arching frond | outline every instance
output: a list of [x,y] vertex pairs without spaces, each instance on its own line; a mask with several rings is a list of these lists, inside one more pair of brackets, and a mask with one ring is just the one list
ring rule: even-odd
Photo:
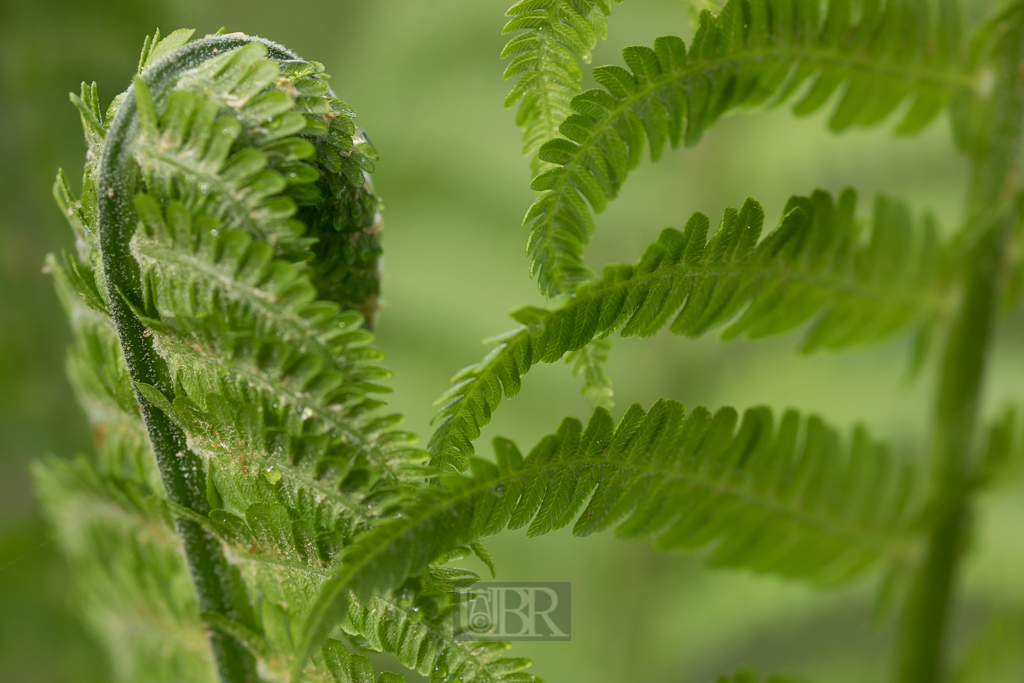
[[731,321],[722,336],[755,338],[785,332],[813,319],[803,344],[804,350],[839,347],[877,340],[914,326],[925,326],[948,309],[952,292],[946,250],[938,244],[935,227],[927,220],[921,230],[914,230],[906,207],[883,197],[877,200],[870,235],[863,237],[854,218],[855,195],[847,190],[836,203],[825,192],[790,199],[779,227],[759,242],[763,217],[760,206],[750,199],[739,211],[727,208],[715,235],[707,241],[708,219],[700,213],[692,217],[683,232],[667,228],[634,265],[608,265],[601,278],[579,285],[572,296],[559,299],[549,308],[524,307],[512,315],[522,326],[491,340],[496,346],[483,360],[454,376],[452,388],[442,397],[429,447],[435,465],[464,470],[473,444],[503,396],[510,398],[518,394],[522,375],[538,362],[551,362],[621,328],[622,336],[648,336],[667,326],[674,333],[694,338]]
[[906,134],[921,129],[951,100],[973,88],[975,75],[961,54],[959,15],[954,0],[938,0],[934,3],[894,0],[884,3],[834,0],[822,16],[817,0],[731,0],[717,17],[705,12],[688,51],[678,37],[659,38],[653,47],[627,47],[622,54],[629,68],[611,66],[594,69],[594,77],[601,86],[574,97],[571,114],[559,126],[560,137],[543,144],[538,156],[556,167],[536,177],[531,187],[541,193],[524,219],[531,232],[528,250],[541,291],[550,295],[572,290],[574,285],[593,276],[582,264],[583,250],[595,228],[591,211],[601,212],[618,193],[629,171],[639,163],[645,143],[655,161],[667,145],[696,144],[708,127],[729,110],[785,100],[814,80],[794,108],[797,114],[809,114],[823,107],[840,88],[844,90],[829,124],[834,130],[879,123],[904,101],[912,102],[897,130]]
[[823,583],[842,581],[876,561],[908,562],[919,553],[911,471],[897,467],[885,448],[871,441],[860,428],[844,446],[837,433],[813,417],[803,422],[789,410],[776,427],[768,408],[748,409],[739,428],[737,411],[725,407],[713,415],[700,407],[687,416],[680,403],[660,400],[647,413],[634,404],[616,426],[607,410],[597,409],[586,428],[573,418],[564,421],[556,434],[544,438],[524,459],[511,441],[496,439],[497,464],[474,458],[472,478],[454,474],[444,478],[445,489],[423,492],[418,503],[381,524],[349,548],[338,573],[326,583],[306,629],[307,648],[315,644],[328,616],[346,608],[349,592],[361,597],[392,590],[450,550],[505,529],[528,528],[527,535],[538,536],[574,523],[573,533],[580,536],[611,528],[623,539],[651,539],[659,549],[670,551],[710,548],[708,560],[714,566],[740,567]]
[[515,122],[524,129],[523,152],[532,158],[541,145],[558,135],[558,125],[571,113],[570,100],[581,91],[582,72],[577,59],[589,63],[597,38],[607,38],[607,20],[612,8],[612,0],[520,0],[505,13],[508,20],[501,33],[506,34],[522,31],[507,43],[501,54],[502,59],[513,57],[502,76],[505,80],[517,78],[516,84],[504,101],[507,108],[519,103]]

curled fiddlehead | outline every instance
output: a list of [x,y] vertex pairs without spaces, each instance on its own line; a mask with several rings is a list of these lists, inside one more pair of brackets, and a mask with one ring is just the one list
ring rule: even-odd
[[[54,192],[78,237],[78,255],[48,260],[77,337],[69,362],[70,375],[93,423],[102,457],[97,465],[41,468],[38,475],[52,511],[71,499],[100,498],[145,528],[174,521],[212,647],[213,665],[222,681],[250,681],[289,666],[289,645],[280,636],[302,620],[303,607],[342,548],[368,524],[386,500],[421,477],[412,435],[397,429],[400,417],[380,414],[381,353],[370,346],[378,293],[381,217],[369,176],[377,154],[352,119],[356,113],[332,93],[323,67],[268,41],[239,34],[217,35],[190,42],[191,31],[148,40],[133,85],[102,115],[95,84],[71,98],[82,114],[89,150],[81,197],[76,200],[61,172]],[[152,663],[148,676],[165,667],[170,679],[200,680],[204,656],[190,657],[194,632],[167,665]],[[334,641],[305,670],[312,680],[336,680],[340,645]],[[190,599],[152,591],[145,613],[158,601],[170,612],[191,611]],[[138,680],[140,663],[116,663],[124,678]],[[159,541],[176,555],[174,534],[159,533]],[[130,534],[125,542],[141,544],[144,548],[154,537]],[[196,625],[178,614],[181,632]]]
[[[235,36],[218,36],[196,41],[160,61],[139,77],[125,95],[106,134],[97,178],[98,234],[107,298],[131,381],[152,386],[163,393],[174,396],[169,374],[150,337],[135,311],[143,308],[141,272],[131,255],[130,242],[137,220],[133,204],[141,176],[134,158],[133,140],[155,128],[155,105],[164,103],[184,72],[226,51],[253,43],[252,39]],[[184,433],[154,404],[138,395],[139,406],[168,497],[173,502],[201,515],[210,511],[201,474],[204,470],[195,455],[189,451]],[[237,619],[237,612],[226,598],[240,590],[216,542],[193,520],[179,519],[177,526],[182,537],[201,609]],[[243,649],[231,638],[214,637],[212,643],[222,680],[242,680],[250,674],[252,665]],[[271,56],[291,60],[297,56],[275,46],[266,50]]]

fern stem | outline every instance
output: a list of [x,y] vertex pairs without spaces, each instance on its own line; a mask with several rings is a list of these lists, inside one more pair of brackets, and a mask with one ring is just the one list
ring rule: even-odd
[[966,238],[973,241],[967,264],[965,295],[951,328],[943,360],[935,417],[933,510],[936,522],[925,557],[914,579],[903,618],[897,673],[898,683],[933,683],[944,680],[946,633],[960,560],[967,546],[971,520],[972,446],[1001,282],[1003,256],[1017,185],[1017,171],[1024,129],[1024,22],[1021,17],[1024,5],[1018,5],[1009,11],[1018,15],[1000,41],[996,83],[990,103],[991,114],[974,150],[973,180],[967,210]]
[[[139,268],[129,246],[137,221],[133,204],[138,183],[138,170],[131,151],[140,126],[136,88],[129,88],[107,134],[101,159],[98,187],[99,235],[104,275],[111,311],[131,381],[154,386],[167,396],[174,396],[167,367],[154,348],[153,341],[135,311],[145,310]],[[184,434],[161,410],[145,399],[136,388],[135,393],[169,500],[204,517],[211,510],[206,494],[206,478],[202,460],[189,450]],[[179,518],[176,523],[186,554],[201,611],[220,614],[237,621],[239,617],[237,606],[245,591],[239,576],[226,560],[218,541],[193,521]],[[166,98],[182,73],[223,52],[248,44],[257,39],[237,35],[212,37],[192,42],[148,69],[142,79],[158,104]],[[237,640],[212,632],[209,639],[222,683],[242,683],[256,679],[253,658]],[[267,46],[271,56],[280,59],[297,59],[295,55],[273,44]]]
[[971,254],[972,270],[962,309],[950,333],[944,358],[937,410],[934,453],[935,485],[933,496],[934,527],[924,560],[915,577],[904,613],[898,667],[900,683],[933,683],[942,680],[945,634],[955,585],[958,562],[966,546],[970,523],[970,453],[995,308],[998,279],[998,256],[1002,246],[1002,225],[996,225],[987,231]]

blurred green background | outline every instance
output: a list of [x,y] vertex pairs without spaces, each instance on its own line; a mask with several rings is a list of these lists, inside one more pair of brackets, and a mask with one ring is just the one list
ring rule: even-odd
[[[503,103],[500,26],[508,0],[291,0],[150,0],[146,1],[1,0],[0,25],[0,680],[9,683],[108,680],[106,661],[76,620],[66,573],[33,497],[26,465],[47,452],[67,457],[89,449],[89,433],[62,374],[68,333],[50,283],[41,270],[44,253],[71,246],[71,234],[50,196],[57,166],[78,180],[84,152],[77,114],[66,97],[83,79],[98,81],[103,106],[130,81],[145,34],[188,26],[203,34],[221,27],[269,37],[327,65],[337,93],[356,108],[381,157],[375,182],[386,203],[386,300],[378,335],[395,375],[392,407],[406,414],[410,429],[426,435],[434,401],[453,373],[486,353],[479,340],[512,327],[507,310],[542,300],[528,277],[521,218],[531,199],[528,164],[519,154],[519,133]],[[882,680],[891,646],[892,618],[872,621],[876,575],[829,594],[744,572],[710,572],[693,556],[670,557],[605,536],[577,540],[565,531],[534,541],[514,533],[490,543],[503,579],[573,582],[573,642],[520,644],[515,652],[535,659],[534,673],[553,681],[707,681],[739,664],[799,673],[823,681]],[[917,212],[929,207],[948,231],[957,225],[968,169],[952,146],[945,117],[913,140],[893,139],[886,130],[830,135],[823,116],[796,121],[785,108],[755,115],[731,117],[715,126],[697,148],[671,153],[654,168],[646,161],[599,222],[587,262],[632,261],[666,224],[679,226],[697,209],[714,217],[751,195],[761,201],[773,225],[790,194],[856,187],[864,214],[877,191],[905,198]],[[914,383],[906,381],[908,339],[840,355],[799,356],[796,336],[756,343],[659,337],[616,341],[610,366],[618,409],[668,396],[690,405],[797,407],[846,426],[862,420],[906,457],[919,458],[926,439],[934,361]],[[958,630],[961,641],[991,605],[1024,608],[1022,490],[999,491],[984,502],[975,554],[967,569]],[[567,415],[584,418],[590,413],[568,368],[561,364],[534,369],[518,398],[503,404],[480,444],[501,433],[528,447]],[[595,63],[619,62],[620,48],[668,33],[690,36],[686,0],[643,0],[616,7],[610,39],[596,48]],[[1020,319],[1005,320],[986,403],[988,412],[1021,397],[1024,375]]]

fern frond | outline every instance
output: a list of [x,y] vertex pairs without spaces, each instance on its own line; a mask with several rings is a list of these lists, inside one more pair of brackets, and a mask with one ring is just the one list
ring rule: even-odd
[[523,220],[531,231],[528,250],[541,291],[550,296],[567,291],[593,275],[582,264],[582,253],[595,228],[591,212],[601,212],[618,193],[629,172],[640,162],[645,140],[653,160],[658,160],[666,144],[694,146],[708,127],[729,110],[786,100],[813,77],[814,81],[793,110],[807,115],[823,107],[842,86],[846,87],[829,123],[833,130],[878,123],[907,99],[912,103],[897,130],[907,134],[923,128],[948,102],[973,88],[977,76],[961,54],[959,9],[953,0],[938,0],[935,4],[893,0],[886,3],[833,1],[821,17],[817,0],[731,0],[717,17],[705,11],[689,51],[678,37],[658,38],[653,49],[640,46],[626,48],[622,54],[629,68],[611,66],[594,69],[594,77],[602,87],[586,91],[572,99],[572,113],[559,125],[561,136],[544,143],[538,157],[556,166],[535,178],[531,187],[541,193]]
[[558,125],[571,113],[570,102],[581,90],[582,71],[577,60],[589,63],[597,38],[607,38],[607,20],[612,8],[612,0],[520,0],[506,12],[507,21],[502,34],[524,31],[508,41],[500,56],[501,60],[513,56],[503,75],[503,79],[519,79],[504,101],[507,108],[519,103],[515,121],[523,130],[523,153],[532,159],[542,144],[558,135]]
[[[344,547],[360,536],[429,471],[418,464],[427,457],[374,396],[388,389],[379,383],[388,376],[365,320],[376,311],[380,218],[369,175],[376,153],[353,123],[354,112],[330,92],[322,65],[304,61],[275,45],[237,36],[211,38],[183,47],[188,31],[148,43],[134,87],[102,116],[94,86],[76,99],[94,158],[86,164],[82,198],[76,198],[60,173],[53,193],[78,238],[77,254],[47,260],[75,333],[67,371],[91,420],[100,455],[96,466],[69,484],[57,465],[40,469],[39,480],[63,482],[47,501],[56,522],[89,551],[112,555],[83,573],[81,593],[87,598],[112,580],[143,586],[154,577],[129,544],[110,548],[83,536],[65,517],[86,476],[96,510],[122,506],[122,488],[154,515],[110,534],[146,539],[148,525],[173,541],[178,562],[162,561],[168,588],[183,584],[191,599],[187,619],[146,634],[151,642],[163,642],[169,662],[192,654],[174,652],[187,639],[206,672],[138,672],[131,658],[117,653],[124,640],[99,629],[122,667],[122,680],[205,680],[217,674],[239,681],[255,666],[284,675],[292,663],[291,633]],[[439,640],[443,620],[431,625],[431,665],[478,666],[477,681],[503,681],[487,667],[505,665],[461,643]],[[348,655],[329,642],[305,670],[307,681],[360,680],[373,673],[366,658]],[[117,611],[131,621],[131,601],[113,601],[96,615]],[[118,562],[131,567],[132,579],[112,576]],[[410,638],[421,632],[412,614],[405,614]],[[148,600],[169,600],[156,587]],[[189,566],[198,588],[189,587]],[[379,680],[401,680],[387,672]]]
[[[154,111],[142,117],[142,133],[134,148],[136,158],[147,177],[147,184],[181,200],[190,211],[205,213],[224,222],[224,228],[245,230],[253,237],[270,243],[278,253],[297,256],[312,244],[311,238],[299,238],[307,226],[293,218],[300,204],[313,206],[312,217],[332,201],[322,199],[324,192],[306,186],[342,176],[332,189],[363,188],[375,153],[358,135],[351,120],[355,112],[331,95],[321,66],[313,63],[279,65],[277,61],[266,59],[267,47],[257,41],[208,61],[182,78],[170,95],[158,122]],[[338,218],[337,233],[346,228],[344,211],[327,211]],[[306,161],[319,161],[327,173],[322,174]],[[358,228],[368,227],[364,217],[360,217]],[[371,200],[371,217],[377,205]]]
[[740,210],[726,209],[716,234],[707,241],[708,219],[700,213],[692,216],[683,232],[668,227],[633,266],[607,265],[601,279],[580,284],[572,296],[554,301],[550,308],[523,307],[512,315],[522,326],[492,340],[497,345],[483,360],[454,376],[452,388],[442,397],[429,447],[434,465],[464,470],[476,439],[503,396],[511,398],[519,392],[522,375],[538,362],[551,362],[621,328],[621,336],[649,336],[668,325],[672,333],[694,338],[731,321],[723,336],[756,338],[786,332],[814,318],[803,343],[804,351],[872,342],[916,325],[925,325],[947,312],[954,291],[949,278],[949,254],[938,243],[935,226],[927,219],[922,229],[913,230],[909,213],[903,204],[881,197],[876,201],[872,229],[865,240],[854,218],[855,194],[846,190],[837,202],[820,190],[809,197],[791,198],[779,227],[758,243],[764,214],[757,203],[749,199]]
[[392,653],[408,668],[424,675],[463,681],[467,683],[523,683],[540,682],[538,678],[522,671],[532,663],[527,659],[501,656],[510,648],[510,643],[496,642],[475,642],[455,640],[451,634],[451,610],[440,609],[428,600],[422,600],[414,604],[413,609],[400,607],[403,597],[400,593],[395,600],[375,597],[365,609],[352,602],[342,629],[351,636],[359,638],[362,646],[370,651]]
[[423,491],[418,502],[395,518],[385,520],[349,548],[337,574],[326,583],[306,628],[306,647],[314,646],[330,616],[346,610],[350,591],[359,599],[391,591],[451,550],[500,531],[528,527],[527,536],[541,535],[575,522],[572,533],[581,536],[613,527],[618,536],[629,539],[651,538],[658,549],[673,551],[712,547],[707,561],[714,566],[740,567],[827,584],[845,580],[877,561],[910,562],[919,554],[912,471],[896,466],[886,448],[871,441],[862,428],[855,430],[848,446],[841,443],[838,434],[813,417],[802,423],[795,411],[787,412],[776,428],[768,408],[748,409],[737,431],[737,411],[725,407],[713,415],[700,407],[687,416],[681,404],[660,400],[647,413],[634,404],[616,426],[607,410],[597,409],[585,430],[577,420],[565,419],[558,432],[543,439],[524,460],[513,443],[499,438],[495,443],[497,464],[473,458],[473,477],[452,474],[443,479],[445,489]]
[[[149,195],[139,195],[135,207],[144,229],[137,231],[132,246],[141,267],[146,311],[138,311],[168,369],[177,396],[171,401],[153,386],[138,385],[145,396],[177,422],[195,453],[207,458],[230,457],[244,464],[257,461],[331,493],[330,498],[344,504],[336,491],[348,476],[365,485],[397,471],[421,456],[405,446],[415,437],[394,429],[401,418],[374,414],[380,403],[367,395],[386,390],[375,382],[389,374],[377,366],[382,354],[368,345],[373,336],[359,328],[364,319],[355,311],[343,315],[338,305],[322,299],[312,277],[290,263],[311,240],[299,237],[305,227],[292,217],[299,201],[316,208],[318,195],[302,188],[331,173],[321,158],[340,158],[337,146],[316,148],[310,141],[349,117],[338,113],[318,66],[290,67],[287,79],[261,43],[250,44],[207,61],[183,77],[158,118],[142,81],[136,82],[142,132],[135,154],[148,179]],[[251,143],[227,154],[240,139]],[[225,106],[233,110],[231,116],[215,116]],[[363,169],[354,178],[364,187]],[[340,173],[343,184],[353,180]]]

